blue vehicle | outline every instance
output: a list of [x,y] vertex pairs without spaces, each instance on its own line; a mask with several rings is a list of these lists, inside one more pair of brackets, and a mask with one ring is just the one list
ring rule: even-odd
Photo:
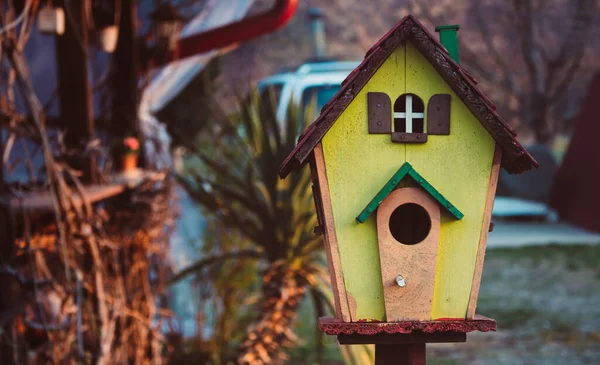
[[317,117],[323,107],[340,88],[342,81],[361,63],[349,61],[333,61],[307,62],[294,69],[285,69],[258,82],[258,90],[262,97],[274,97],[277,121],[283,122],[291,106],[298,107],[305,121],[312,121]]

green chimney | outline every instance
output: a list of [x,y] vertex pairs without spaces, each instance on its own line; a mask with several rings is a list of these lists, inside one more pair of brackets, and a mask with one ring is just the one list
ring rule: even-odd
[[435,28],[436,32],[440,32],[440,41],[444,47],[448,50],[450,56],[458,63],[460,63],[459,58],[459,52],[458,35],[459,25],[442,25]]

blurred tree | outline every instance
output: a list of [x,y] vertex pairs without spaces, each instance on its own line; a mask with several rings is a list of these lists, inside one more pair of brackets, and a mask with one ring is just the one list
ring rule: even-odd
[[436,25],[461,22],[461,61],[474,75],[497,104],[500,112],[512,125],[524,124],[531,132],[538,143],[549,143],[558,132],[562,132],[576,113],[583,93],[573,90],[581,87],[591,70],[599,64],[589,60],[595,56],[591,51],[599,30],[597,24],[598,0],[529,0],[495,1],[491,0],[475,1],[444,1],[431,6],[421,1],[409,0],[408,10],[420,19]]

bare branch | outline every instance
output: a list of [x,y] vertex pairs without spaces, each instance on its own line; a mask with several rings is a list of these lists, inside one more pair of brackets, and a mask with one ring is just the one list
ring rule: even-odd
[[502,83],[508,91],[514,94],[519,94],[520,90],[516,84],[514,78],[513,73],[495,45],[492,38],[490,30],[483,18],[481,10],[481,2],[474,2],[475,15],[475,19],[480,31],[485,45],[488,51],[492,56],[497,65],[502,69],[503,77]]
[[563,78],[556,77],[556,81],[552,83],[554,87],[548,91],[548,98],[550,103],[556,103],[564,94],[568,89],[569,85],[573,82],[578,71],[580,69],[584,54],[583,49],[581,51],[573,55],[570,61],[570,65],[563,73]]

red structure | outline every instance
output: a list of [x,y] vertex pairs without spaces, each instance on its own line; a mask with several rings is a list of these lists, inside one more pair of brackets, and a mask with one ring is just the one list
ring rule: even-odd
[[559,214],[561,219],[591,231],[600,232],[600,194],[598,190],[600,183],[600,150],[597,137],[600,133],[600,120],[597,110],[597,106],[600,101],[600,73],[597,73],[590,86],[588,93],[577,118],[570,143],[561,166],[558,171],[550,195],[550,204]]
[[180,39],[172,59],[179,59],[188,57],[216,49],[223,48],[232,44],[243,42],[265,34],[270,33],[282,27],[290,21],[296,11],[298,6],[298,0],[278,0],[271,9],[263,13],[243,19],[239,21],[195,35]]

